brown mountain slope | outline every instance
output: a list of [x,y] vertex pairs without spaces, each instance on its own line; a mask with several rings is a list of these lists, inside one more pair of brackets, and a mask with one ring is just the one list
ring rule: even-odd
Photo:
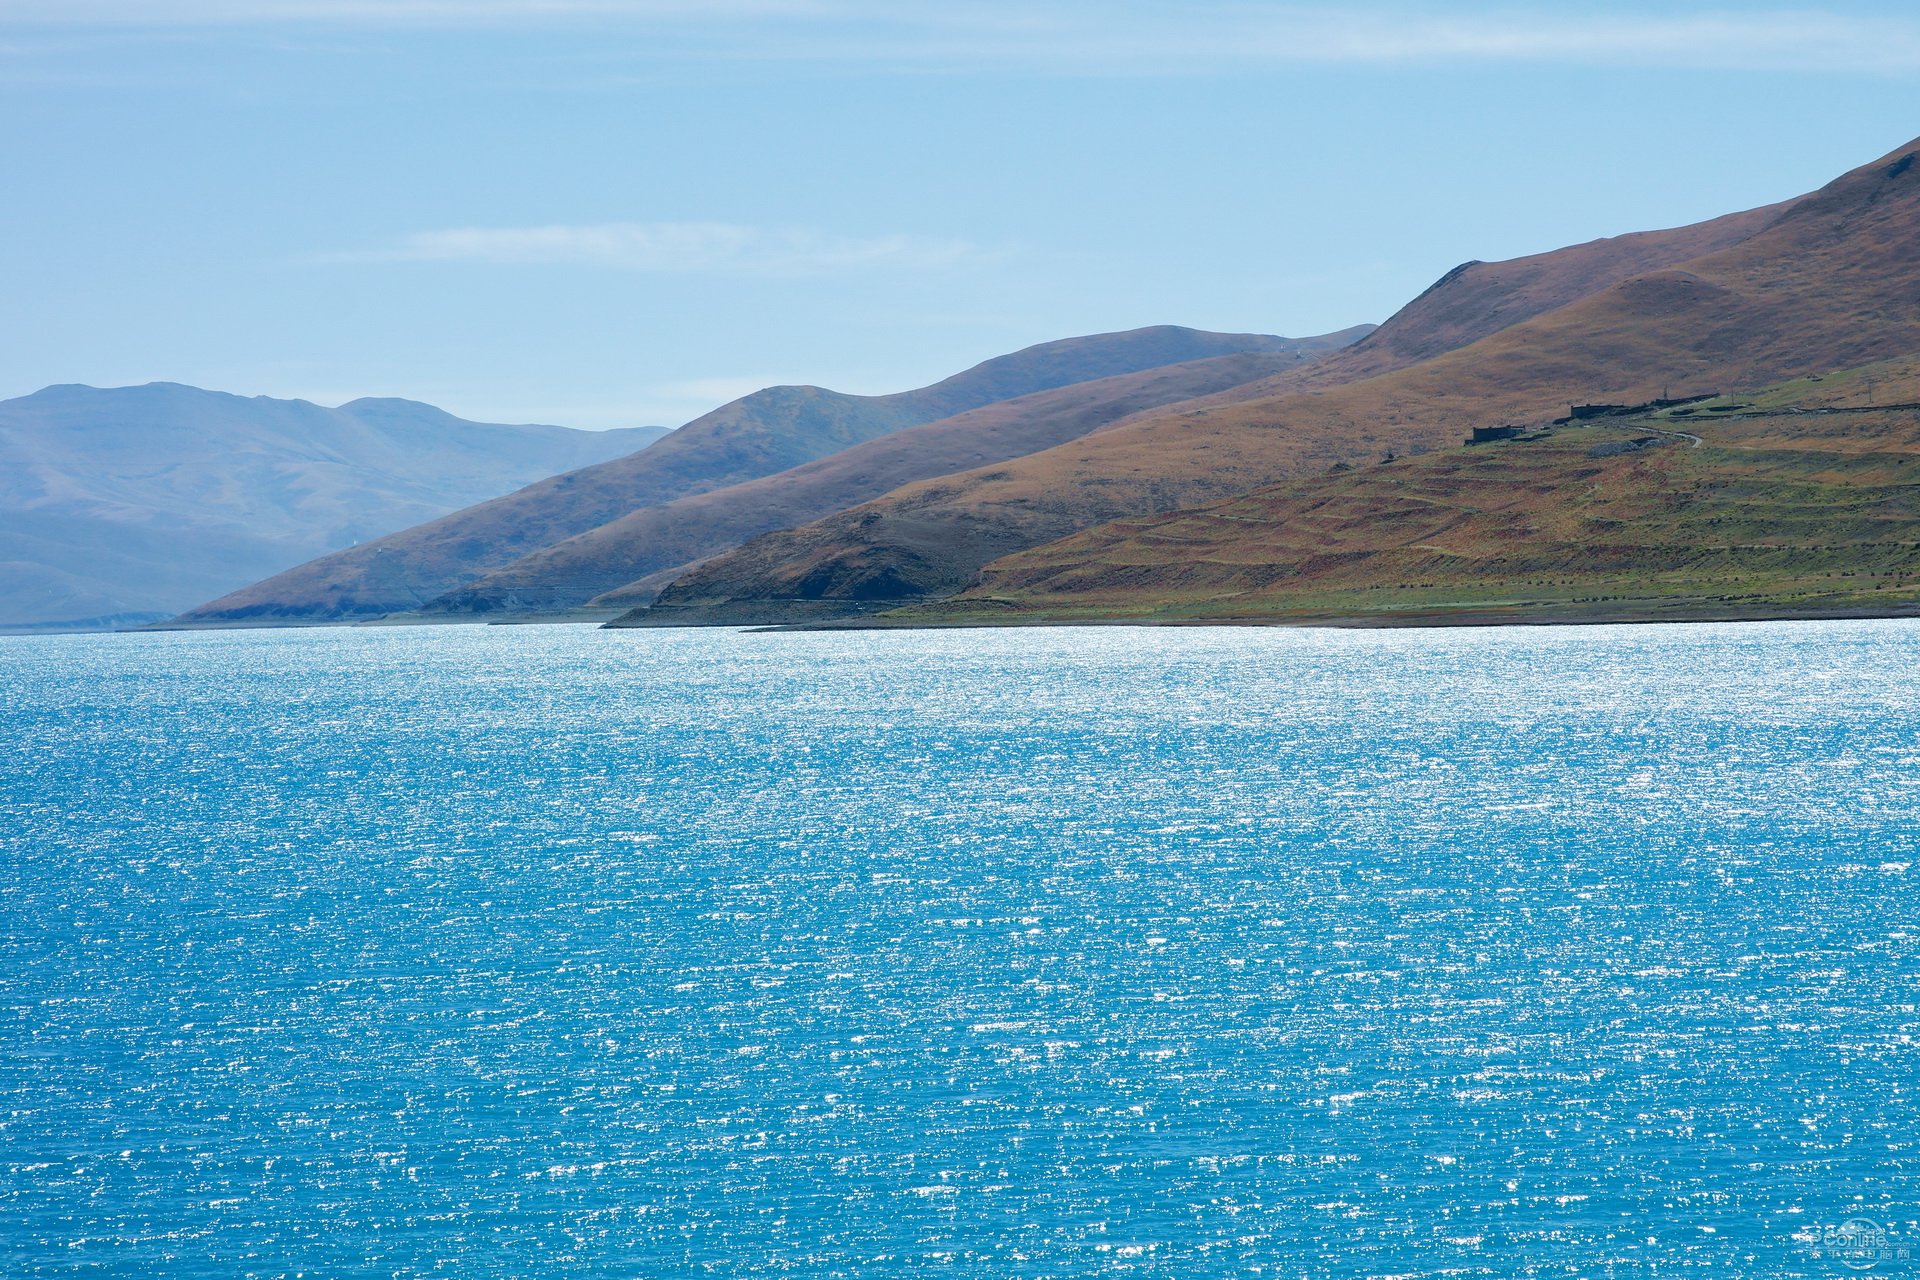
[[1468,345],[1502,330],[1571,303],[1627,279],[1681,263],[1740,243],[1767,227],[1795,202],[1786,201],[1682,227],[1621,235],[1500,262],[1471,261],[1454,268],[1361,340],[1312,362],[1255,382],[1227,389],[1180,406],[1182,412],[1219,407],[1298,392],[1325,390],[1383,374]]
[[1623,235],[1502,262],[1469,262],[1454,269],[1348,352],[1340,368],[1359,374],[1379,374],[1463,347],[1499,331],[1574,302],[1631,277],[1658,270],[1736,245],[1761,231],[1792,204],[1790,200],[1680,228]]
[[1593,295],[1499,331],[1465,348],[1352,384],[1193,411],[1181,406],[1011,463],[921,482],[823,521],[761,538],[699,567],[660,593],[658,615],[634,623],[828,616],[949,594],[966,586],[984,563],[1109,519],[1205,503],[1339,463],[1450,445],[1470,427],[1502,421],[1544,422],[1573,400],[1646,401],[1669,387],[1678,393],[1757,385],[1810,370],[1849,366],[1920,349],[1920,173],[1908,159],[1917,144],[1859,169],[1770,215],[1762,228],[1736,243],[1683,264],[1617,281]]
[[[1216,390],[1196,388],[1184,410],[1202,409],[1294,391],[1322,389],[1385,372],[1475,340],[1635,274],[1739,242],[1759,230],[1785,206],[1775,205],[1676,229],[1630,234],[1500,263],[1473,262],[1454,269],[1370,335],[1323,358]],[[890,483],[865,493],[848,487],[814,501],[812,465],[787,474],[806,487],[788,494],[783,477],[771,477],[725,495],[765,505],[759,517],[730,523],[726,537],[688,537],[708,515],[698,499],[637,514],[520,562],[474,585],[484,608],[492,594],[507,608],[539,608],[581,600],[570,582],[579,559],[611,562],[614,538],[625,547],[643,576],[590,602],[596,605],[645,605],[695,561],[771,530],[806,523],[913,481],[1017,456],[1013,449],[999,449],[992,459],[967,457],[965,450],[926,455],[916,467],[890,469]],[[1046,440],[1040,420],[1028,426],[1020,453],[1032,452],[1086,434],[1084,429]],[[448,602],[466,606],[464,591]]]
[[1241,351],[1293,351],[1297,343],[1264,335],[1213,334],[1171,325],[1046,343],[990,360],[928,387],[887,396],[851,396],[815,387],[771,387],[717,409],[637,453],[543,481],[502,497],[298,567],[191,610],[180,621],[191,623],[357,618],[414,608],[501,565],[635,510],[777,472],[878,436],[1034,391],[1171,364]]
[[1336,621],[1370,624],[1846,615],[1920,612],[1920,358],[1792,382],[1761,393],[1642,416],[1611,417],[1483,446],[1455,449],[1293,481],[1192,511],[1108,524],[990,564],[978,585],[957,597],[887,617],[898,622],[1155,621]]
[[[1224,356],[1057,388],[997,403],[933,423],[898,431],[775,475],[645,508],[516,561],[430,604],[423,614],[564,609],[584,605],[626,607],[652,599],[646,585],[618,590],[637,578],[685,570],[689,563],[738,545],[757,534],[819,518],[921,478],[1023,455],[1073,439],[1134,413],[1260,379],[1301,363],[1319,339],[1304,341],[1301,350]],[[1364,329],[1328,336],[1327,342],[1348,341],[1365,333]]]

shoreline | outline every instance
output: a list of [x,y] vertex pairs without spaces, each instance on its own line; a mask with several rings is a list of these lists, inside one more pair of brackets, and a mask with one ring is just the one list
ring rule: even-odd
[[950,619],[888,619],[884,615],[809,622],[747,626],[743,630],[770,632],[966,629],[1005,629],[1048,626],[1105,626],[1172,627],[1200,626],[1362,629],[1438,629],[1519,626],[1635,625],[1734,622],[1783,622],[1920,618],[1920,601],[1895,605],[1837,605],[1808,608],[1755,605],[1713,609],[1605,608],[1579,611],[1502,609],[1488,606],[1365,613],[1345,611],[1305,611],[1290,614],[1199,617],[1132,616],[1104,617],[1039,616],[1030,618],[961,616]]
[[116,629],[68,629],[0,630],[0,639],[64,635],[115,635],[156,633],[426,627],[589,625],[601,630],[727,629],[745,634],[1016,629],[1051,627],[1281,627],[1366,630],[1487,628],[1518,626],[1641,625],[1735,622],[1786,622],[1920,618],[1920,601],[1894,605],[1831,605],[1799,608],[1774,605],[1660,608],[1656,606],[1542,610],[1491,606],[1399,610],[1374,613],[1327,610],[1279,614],[1206,617],[1037,615],[1017,616],[966,613],[947,618],[874,615],[804,621],[688,620],[651,626],[609,626],[607,611],[577,611],[492,618],[399,616],[354,620],[315,620],[171,622]]

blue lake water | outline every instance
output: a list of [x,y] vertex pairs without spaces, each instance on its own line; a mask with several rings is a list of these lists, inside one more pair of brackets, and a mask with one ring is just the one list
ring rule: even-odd
[[1875,1223],[1892,1254],[1920,1241],[1920,624],[1868,623],[1369,632],[1197,629],[774,635],[556,627],[339,630],[0,640],[0,1275],[37,1277],[1816,1276],[1913,1271],[1920,1262],[1831,1255],[1838,1223]]

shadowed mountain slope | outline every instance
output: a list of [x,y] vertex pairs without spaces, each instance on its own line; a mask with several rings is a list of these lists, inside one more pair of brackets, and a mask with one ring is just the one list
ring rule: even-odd
[[[1447,446],[1477,425],[1546,421],[1574,401],[1626,401],[1760,384],[1812,370],[1851,366],[1920,349],[1920,171],[1907,161],[1912,146],[1840,178],[1819,192],[1742,220],[1736,242],[1688,261],[1614,280],[1588,296],[1499,330],[1461,349],[1349,384],[1204,407],[1178,406],[1007,464],[920,482],[819,522],[766,536],[696,568],[660,593],[657,614],[630,622],[777,620],[866,611],[960,591],[988,561],[1111,519],[1198,505],[1333,465]],[[1398,317],[1366,343],[1315,366],[1314,377],[1392,336]],[[1474,279],[1470,269],[1412,306],[1439,311],[1438,295]]]
[[1046,343],[986,362],[925,388],[886,396],[851,396],[815,387],[776,387],[753,393],[691,422],[642,453],[540,482],[511,494],[277,575],[189,611],[182,622],[339,620],[411,610],[524,556],[643,508],[772,474],[886,434],[1031,392],[1170,364],[1245,351],[1292,351],[1296,343],[1264,335],[1228,335],[1164,326]]
[[[1094,431],[1137,412],[1263,378],[1308,359],[1314,339],[1298,350],[1224,356],[1055,388],[892,433],[781,473],[638,511],[523,558],[429,605],[425,614],[553,610],[585,605],[626,607],[652,598],[646,585],[663,573],[672,576],[700,558],[729,549],[756,535],[830,514],[914,480],[1031,453]],[[1330,337],[1331,342],[1358,336],[1363,330]]]
[[507,426],[469,422],[422,403],[366,398],[332,409],[302,401],[239,396],[164,383],[107,389],[66,384],[0,403],[0,626],[100,623],[170,614],[203,598],[323,553],[394,531],[553,474],[637,450],[665,435],[658,427],[595,433],[550,426]]

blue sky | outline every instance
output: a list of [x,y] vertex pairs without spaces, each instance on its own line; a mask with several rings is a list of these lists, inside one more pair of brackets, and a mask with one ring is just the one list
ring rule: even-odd
[[903,389],[1035,340],[1161,322],[1300,335],[1383,318],[1452,265],[1697,219],[1794,195],[1920,135],[1920,12],[1907,5],[1295,5],[1246,0],[890,3],[832,0],[0,0],[0,288],[0,397],[67,380],[110,385],[161,379],[332,403],[364,394],[409,395],[476,417],[596,426],[675,424],[759,384],[803,380],[861,393]]

